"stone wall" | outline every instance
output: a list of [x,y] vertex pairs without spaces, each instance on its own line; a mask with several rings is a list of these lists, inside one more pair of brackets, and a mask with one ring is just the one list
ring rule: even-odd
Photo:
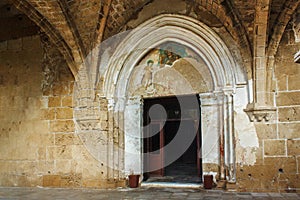
[[267,123],[259,123],[255,124],[257,133],[259,140],[259,147],[256,152],[256,163],[252,166],[243,166],[238,163],[238,186],[241,191],[270,191],[291,192],[300,189],[299,179],[300,160],[300,137],[299,133],[300,129],[300,86],[299,82],[300,72],[300,66],[293,62],[293,56],[299,48],[299,43],[294,43],[293,32],[287,29],[281,42],[276,58],[273,80],[275,83],[275,97],[274,101],[277,108],[277,116],[275,120]]
[[[49,16],[48,9],[41,5],[37,10],[30,10],[25,4],[18,6],[24,9],[29,16],[40,16],[31,13],[41,12],[49,21],[41,24],[42,30],[46,30],[58,47],[54,46],[46,36],[36,36],[0,42],[0,186],[34,186],[57,187],[92,187],[103,188],[124,185],[124,145],[124,134],[120,127],[124,127],[124,112],[115,112],[113,96],[92,95],[88,92],[94,93],[94,88],[85,87],[83,83],[76,97],[73,91],[74,79],[69,68],[71,62],[81,63],[80,51],[84,56],[92,46],[96,28],[88,24],[99,24],[95,21],[99,13],[88,13],[92,10],[97,12],[97,8],[103,10],[98,1],[95,9],[88,9],[80,14],[78,9],[88,5],[70,3],[68,13],[64,17],[59,4],[53,1],[49,12],[58,13],[56,17]],[[293,62],[293,55],[299,50],[300,44],[294,42],[292,30],[288,28],[285,32],[278,51],[271,81],[274,97],[273,102],[277,109],[276,117],[268,122],[249,122],[243,110],[248,100],[246,95],[234,95],[243,99],[235,98],[234,122],[236,139],[237,183],[232,187],[240,191],[277,191],[290,192],[300,188],[299,182],[300,158],[299,152],[300,110],[300,83],[299,79],[300,67]],[[122,30],[133,29],[147,20],[164,13],[181,14],[201,20],[216,32],[227,45],[235,60],[248,73],[248,80],[252,79],[250,48],[248,42],[253,43],[253,22],[256,16],[263,15],[266,10],[255,15],[255,3],[233,3],[240,11],[253,9],[245,14],[249,17],[244,19],[245,32],[237,17],[238,9],[235,13],[230,3],[217,4],[216,1],[197,1],[193,6],[188,1],[176,0],[174,6],[157,0],[141,1],[119,1],[113,1],[105,32],[99,31],[106,39]],[[221,171],[223,166],[208,162],[203,165],[204,171]],[[75,70],[78,80],[85,79],[87,86],[91,82],[84,72]],[[265,50],[267,36],[263,37],[261,49]],[[214,151],[219,154],[223,148],[221,143]],[[95,22],[86,24],[89,16],[93,16]],[[260,89],[266,90],[265,83],[263,77]],[[249,33],[249,38],[243,38],[244,33]],[[271,24],[279,17],[272,17]],[[114,87],[113,79],[109,77],[100,77],[110,79]],[[82,14],[88,17],[82,20]],[[275,26],[269,30],[277,30]],[[35,19],[36,24],[41,19]],[[59,46],[66,42],[66,46]],[[198,81],[198,77],[191,85]],[[92,2],[87,6],[92,7]],[[215,115],[209,115],[213,119]],[[264,76],[258,73],[259,77]],[[272,39],[272,35],[268,35]]]
[[0,186],[22,186],[69,187],[117,187],[113,184],[106,184],[106,168],[96,161],[86,149],[79,137],[75,133],[75,127],[73,117],[73,89],[74,79],[62,56],[58,51],[49,41],[46,36],[35,36],[2,42],[0,46],[0,139]]

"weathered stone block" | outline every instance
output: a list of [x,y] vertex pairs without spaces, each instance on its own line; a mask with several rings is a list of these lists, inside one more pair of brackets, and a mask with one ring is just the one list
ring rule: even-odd
[[78,173],[79,174],[71,173],[70,174],[66,174],[62,176],[61,182],[61,186],[64,187],[80,187],[82,184],[82,175]]
[[64,134],[59,133],[55,134],[55,145],[78,145],[83,143],[81,141],[77,134],[72,134],[74,133],[68,134]]
[[62,83],[64,84],[54,84],[53,89],[52,87],[53,93],[54,96],[66,95],[70,94],[69,89],[69,87],[67,83]]
[[280,123],[278,126],[279,138],[284,138],[289,139],[300,138],[300,123]]
[[265,169],[273,170],[276,175],[281,174],[281,175],[284,174],[286,175],[295,174],[297,173],[297,165],[296,158],[294,157],[266,157],[264,160],[264,164],[268,167]]
[[257,192],[257,190],[261,188],[261,182],[257,179],[253,179],[247,180],[248,179],[239,181],[239,191],[244,192]]
[[278,169],[273,167],[272,165],[262,164],[264,165],[257,165],[244,167],[244,172],[246,177],[247,175],[249,179],[258,179],[267,181],[271,181],[275,175],[276,177],[278,173]]
[[101,186],[102,185],[100,180],[90,179],[92,180],[84,179],[83,178],[82,185],[83,187],[92,188],[100,188]]
[[266,156],[279,156],[286,155],[286,141],[284,140],[265,140],[264,143],[264,151]]
[[43,187],[61,187],[61,176],[59,175],[44,175],[43,178]]
[[100,127],[101,131],[109,130],[108,129],[108,125],[107,121],[100,121]]
[[73,117],[73,109],[71,108],[56,108],[56,119],[72,119]]
[[288,140],[287,143],[287,147],[288,155],[300,155],[300,140]]
[[55,120],[57,121],[51,121],[50,124],[50,131],[53,132],[74,132],[75,128],[74,122],[71,120],[59,120],[61,121]]
[[37,162],[36,167],[36,172],[39,174],[45,174],[50,173],[48,174],[55,172],[55,162],[53,160],[49,161],[43,160],[41,160]]
[[300,90],[300,80],[299,78],[300,74],[298,71],[298,73],[291,75],[288,77],[288,89],[291,90]]
[[298,172],[297,174],[293,174],[289,176],[288,181],[288,186],[287,188],[288,190],[285,190],[285,192],[293,192],[288,188],[292,188],[292,190],[300,188],[300,176]]
[[40,147],[39,149],[38,147],[37,154],[37,158],[40,160],[45,160],[46,158],[46,148],[42,147]]
[[296,105],[300,105],[300,92],[279,92],[277,98],[276,97],[276,102],[277,106],[283,106]]
[[61,97],[49,97],[48,104],[49,107],[60,107],[61,105]]
[[26,175],[22,175],[15,177],[17,178],[16,183],[17,181],[17,186],[22,187],[30,187],[31,184],[28,180]]
[[276,139],[277,137],[277,125],[275,124],[255,124],[255,126],[258,138],[261,139]]
[[101,121],[107,121],[108,119],[108,115],[107,111],[100,111],[100,117]]
[[56,111],[55,108],[50,108],[48,109],[41,109],[40,118],[40,119],[45,120],[54,120],[56,115]]
[[73,97],[71,96],[65,96],[63,97],[62,98],[62,106],[65,107],[73,107]]
[[61,174],[66,174],[71,172],[72,171],[74,170],[71,168],[75,168],[72,165],[71,161],[69,160],[56,160],[55,163],[55,172]]
[[47,160],[51,160],[64,159],[72,159],[73,157],[72,150],[72,146],[68,145],[70,146],[62,145],[64,146],[59,146],[47,147]]
[[278,109],[279,113],[279,121],[283,122],[300,121],[300,107],[287,107],[283,108],[280,108]]

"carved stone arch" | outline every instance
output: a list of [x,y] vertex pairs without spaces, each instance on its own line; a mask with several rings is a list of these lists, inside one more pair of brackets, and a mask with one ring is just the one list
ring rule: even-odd
[[[249,98],[248,84],[246,72],[237,64],[225,44],[215,32],[204,24],[192,18],[180,15],[164,14],[153,18],[145,22],[131,32],[121,41],[108,62],[107,69],[104,76],[105,77],[103,91],[104,98],[107,98],[110,115],[113,122],[110,129],[114,131],[113,135],[124,135],[122,146],[124,149],[123,154],[114,154],[114,156],[124,155],[124,157],[119,157],[118,163],[122,163],[122,159],[124,159],[124,168],[121,167],[126,176],[132,169],[138,173],[142,173],[142,163],[141,148],[137,150],[136,146],[142,145],[139,139],[142,129],[141,125],[142,115],[142,96],[128,96],[128,85],[132,71],[142,58],[153,48],[165,42],[177,42],[190,48],[202,58],[211,74],[213,89],[207,93],[200,94],[201,108],[203,115],[202,120],[204,124],[202,128],[203,138],[207,139],[208,135],[215,139],[210,142],[216,143],[220,142],[220,146],[207,143],[202,151],[208,157],[203,159],[203,164],[219,166],[212,169],[210,167],[204,168],[204,173],[213,173],[219,179],[226,179],[235,183],[235,161],[234,138],[234,109],[236,108],[243,119],[247,119],[247,116],[240,107],[247,105]],[[136,134],[138,139],[134,142],[127,140],[128,135],[132,135]],[[234,99],[244,98],[242,105],[234,105]],[[135,157],[131,154],[125,155],[128,149],[135,151]],[[215,113],[211,115],[205,115],[205,113]],[[215,149],[210,150],[213,145]],[[236,91],[239,95],[234,95]],[[224,138],[220,141],[219,142],[219,138]],[[229,174],[227,178],[225,174]]]
[[[121,96],[125,96],[126,92],[126,84],[131,71],[135,65],[149,50],[151,48],[166,41],[179,41],[191,48],[202,57],[208,66],[212,74],[214,81],[214,90],[218,91],[225,87],[233,87],[236,85],[247,83],[247,77],[241,68],[234,60],[230,52],[224,43],[217,34],[204,24],[192,18],[179,15],[166,14],[158,16],[147,21],[131,32],[118,47],[114,53],[108,65],[108,70],[105,76],[104,89],[105,96],[110,97],[113,95]],[[122,87],[117,86],[118,82],[122,84]],[[190,36],[188,37],[184,36],[183,33]]]

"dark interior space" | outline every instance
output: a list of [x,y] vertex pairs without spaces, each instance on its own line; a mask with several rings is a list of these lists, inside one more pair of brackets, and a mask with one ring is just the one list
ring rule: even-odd
[[[162,156],[161,162],[165,163],[168,158],[172,156],[172,152],[164,151],[163,147],[171,143],[178,133],[179,127],[181,127],[184,133],[194,138],[189,145],[189,147],[179,146],[176,148],[183,148],[179,151],[185,152],[173,162],[167,166],[163,165],[164,167],[161,171],[157,171],[148,173],[145,173],[145,180],[149,181],[180,182],[202,182],[201,177],[202,172],[201,165],[201,160],[197,161],[197,154],[200,149],[201,142],[200,132],[196,135],[191,135],[200,130],[200,113],[199,111],[200,105],[198,101],[196,105],[193,102],[192,98],[198,98],[192,95],[189,96],[173,97],[149,99],[144,99],[144,127],[149,125],[149,130],[155,128],[155,134],[150,137],[145,137],[144,142],[144,152],[151,152],[158,151],[153,156]],[[149,116],[149,109],[156,104],[163,106],[167,114],[167,119],[161,119],[159,114],[151,118]],[[145,169],[150,165],[153,166],[153,161],[158,162],[159,159],[153,159],[146,157],[144,161]],[[184,108],[180,105],[185,104]],[[163,131],[159,130],[160,127]]]
[[[174,162],[170,165],[166,167],[165,168],[165,175],[168,176],[189,175],[193,176],[197,176],[197,148],[196,139],[195,137],[192,143],[182,156],[180,157]],[[176,135],[180,121],[168,121],[165,126],[164,129],[165,129],[164,133],[165,139],[165,145],[166,145],[171,142]],[[193,128],[194,126],[193,121],[185,121],[181,122],[184,123],[187,128]],[[169,155],[165,155],[166,158]],[[189,129],[186,130],[189,131]]]

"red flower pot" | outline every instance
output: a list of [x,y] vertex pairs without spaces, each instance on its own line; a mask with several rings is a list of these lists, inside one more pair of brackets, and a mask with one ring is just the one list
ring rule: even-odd
[[137,188],[139,184],[139,176],[141,175],[129,175],[129,187],[132,188]]

